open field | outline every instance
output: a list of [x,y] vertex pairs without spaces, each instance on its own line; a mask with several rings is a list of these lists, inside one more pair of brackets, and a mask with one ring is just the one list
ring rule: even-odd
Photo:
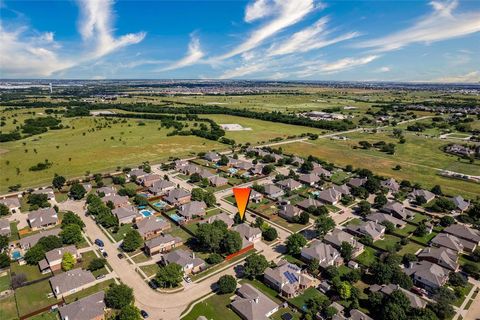
[[[480,184],[445,178],[436,174],[439,168],[469,174],[480,174],[480,161],[476,160],[474,164],[468,163],[464,160],[458,162],[457,157],[446,154],[440,148],[447,143],[436,139],[429,139],[408,135],[406,144],[398,144],[398,140],[385,133],[370,134],[358,132],[347,134],[348,140],[339,140],[321,139],[304,143],[290,143],[282,146],[284,152],[304,156],[313,155],[340,166],[353,165],[354,167],[367,168],[380,175],[391,176],[398,180],[408,180],[419,183],[428,188],[437,184],[441,185],[445,193],[460,194],[470,197],[480,194]],[[352,148],[358,145],[359,141],[368,141],[372,143],[380,141],[396,143],[396,155],[390,155],[374,149],[366,150]],[[402,170],[392,170],[397,165],[401,165]]]
[[9,320],[18,319],[15,297],[16,296],[12,295],[11,296],[0,299],[0,319],[5,320]]

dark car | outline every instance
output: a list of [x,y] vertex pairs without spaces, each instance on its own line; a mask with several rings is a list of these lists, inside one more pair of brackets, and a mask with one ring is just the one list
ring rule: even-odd
[[94,243],[98,246],[101,247],[105,246],[104,245],[103,241],[99,239],[95,239]]
[[148,313],[144,310],[141,310],[140,313],[143,318],[148,318],[149,317]]
[[121,253],[118,253],[117,256],[119,259],[123,259],[124,257],[125,256]]
[[102,254],[104,258],[105,256],[105,258],[108,257],[108,254],[105,250]]

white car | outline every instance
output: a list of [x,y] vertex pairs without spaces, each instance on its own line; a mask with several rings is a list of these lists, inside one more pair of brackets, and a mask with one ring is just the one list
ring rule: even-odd
[[192,282],[191,278],[187,276],[184,277],[185,282],[190,283]]

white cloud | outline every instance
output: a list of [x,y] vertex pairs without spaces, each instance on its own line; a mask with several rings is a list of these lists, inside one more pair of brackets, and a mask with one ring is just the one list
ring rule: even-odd
[[266,64],[258,63],[252,63],[254,64],[250,64],[242,65],[233,69],[225,71],[222,75],[219,76],[219,79],[230,79],[241,78],[247,75],[260,72],[266,70],[267,66]]
[[270,37],[284,29],[297,23],[303,19],[308,13],[312,12],[315,8],[313,0],[279,0],[271,1],[257,0],[256,2],[247,6],[246,10],[245,21],[250,22],[273,15],[272,19],[250,33],[246,40],[225,54],[213,59],[215,60],[224,60],[249,51],[257,47]]
[[204,52],[201,50],[199,38],[192,34],[188,49],[187,55],[183,58],[172,64],[157,71],[165,71],[177,69],[192,65],[200,61],[204,56]]
[[466,74],[460,75],[456,75],[440,77],[433,80],[432,82],[449,83],[479,83],[480,81],[480,71],[473,71]]
[[478,32],[480,32],[480,11],[473,11],[455,14],[453,11],[458,7],[458,0],[451,0],[446,2],[431,1],[430,4],[433,8],[433,12],[417,21],[413,26],[386,36],[379,38],[365,41],[357,44],[358,47],[365,48],[371,48],[377,51],[388,51],[398,49],[413,43],[430,43],[458,37]]
[[355,58],[346,58],[338,60],[333,62],[327,63],[323,63],[319,65],[310,65],[305,68],[297,73],[297,76],[301,78],[305,77],[309,77],[318,74],[331,74],[347,70],[363,65],[367,64],[371,62],[379,57],[378,55],[370,55],[365,57]]
[[376,70],[376,72],[380,73],[384,73],[392,71],[391,70],[391,68],[387,66],[383,66],[385,67],[381,67]]
[[324,17],[311,26],[293,34],[293,35],[286,40],[282,42],[274,44],[270,47],[268,54],[272,56],[289,54],[301,52],[306,52],[311,50],[318,49],[343,41],[356,37],[359,33],[353,32],[349,33],[329,39],[325,38],[331,32],[326,30],[326,26],[329,20],[328,17]]
[[[40,34],[27,26],[18,27],[18,24],[9,29],[0,23],[0,72],[3,76],[22,77],[50,76],[57,72],[83,64],[87,62],[101,58],[123,47],[138,43],[144,39],[145,33],[128,34],[115,38],[113,34],[112,19],[112,8],[113,2],[108,0],[77,0],[81,13],[78,28],[86,48],[78,48],[76,44],[65,46],[54,40],[54,32],[44,32]],[[69,47],[69,52],[63,47]]]

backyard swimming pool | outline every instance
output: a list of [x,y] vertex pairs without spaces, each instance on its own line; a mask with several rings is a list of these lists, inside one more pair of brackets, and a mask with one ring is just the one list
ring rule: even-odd
[[14,260],[18,260],[22,258],[21,252],[19,251],[13,251],[12,255],[12,259]]
[[153,215],[154,213],[153,211],[146,209],[142,209],[144,210],[140,210],[139,213],[144,217],[148,217]]
[[178,223],[178,222],[182,222],[184,219],[184,218],[175,213],[171,214],[168,216],[173,220]]
[[167,203],[163,201],[160,201],[153,203],[153,206],[157,208],[161,209],[167,206]]

